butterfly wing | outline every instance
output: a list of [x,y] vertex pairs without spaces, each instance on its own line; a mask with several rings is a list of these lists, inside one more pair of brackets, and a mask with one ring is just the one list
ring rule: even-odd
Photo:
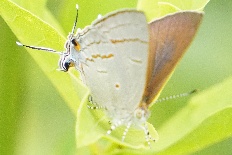
[[151,104],[154,99],[156,99],[172,73],[180,59],[183,55],[193,39],[195,35],[200,23],[202,19],[203,14],[199,12],[179,12],[154,21],[149,24],[150,35],[149,50],[149,61],[147,73],[146,89],[143,96],[143,100],[147,105]]
[[135,10],[122,10],[110,14],[93,22],[92,25],[86,28],[82,32],[77,35],[77,40],[81,46],[81,52],[86,61],[83,64],[83,74],[84,80],[89,88],[94,102],[107,108],[112,117],[120,116],[125,117],[128,113],[131,114],[140,103],[145,88],[147,63],[148,59],[149,41],[148,26],[144,14]]

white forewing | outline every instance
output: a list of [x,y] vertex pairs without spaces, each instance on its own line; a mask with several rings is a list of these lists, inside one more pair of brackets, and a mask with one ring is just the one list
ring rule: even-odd
[[85,63],[82,64],[83,70],[83,78],[90,90],[94,101],[98,104],[105,107],[112,118],[128,118],[128,115],[132,115],[135,109],[140,104],[145,87],[148,56],[148,46],[149,38],[147,22],[144,14],[135,10],[122,10],[110,14],[94,21],[91,26],[87,27],[81,32],[78,33],[75,40],[82,46],[80,51],[83,58],[85,58]]

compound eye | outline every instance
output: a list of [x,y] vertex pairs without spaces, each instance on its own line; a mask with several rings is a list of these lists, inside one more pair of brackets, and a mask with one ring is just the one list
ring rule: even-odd
[[74,67],[75,65],[75,63],[71,60],[66,62],[63,64],[63,69],[65,72],[69,70],[70,67]]
[[70,67],[71,63],[72,62],[65,62],[63,66],[65,71],[68,71]]

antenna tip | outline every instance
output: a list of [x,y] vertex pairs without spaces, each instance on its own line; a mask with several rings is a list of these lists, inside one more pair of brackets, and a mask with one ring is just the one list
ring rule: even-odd
[[79,7],[79,6],[80,5],[76,4],[76,8],[78,11]]
[[102,18],[102,15],[100,14],[98,14],[97,18],[100,19]]
[[17,40],[16,43],[18,46],[22,46],[24,45],[19,42]]

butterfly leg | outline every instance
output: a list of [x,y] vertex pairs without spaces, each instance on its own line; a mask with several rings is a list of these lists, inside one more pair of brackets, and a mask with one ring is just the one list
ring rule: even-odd
[[127,134],[129,129],[131,125],[131,122],[129,122],[126,127],[123,133],[122,140],[123,142],[125,140],[126,134]]
[[87,105],[88,108],[93,110],[98,109],[105,109],[105,107],[97,105],[97,103],[93,101],[93,99],[91,95],[90,94],[88,99],[90,104],[91,103],[93,105]]
[[151,148],[151,145],[150,140],[154,140],[153,139],[150,134],[148,128],[147,124],[145,123],[143,127],[143,128],[145,135],[145,139],[149,147]]
[[112,124],[110,128],[107,132],[107,135],[110,135],[112,131],[116,129],[116,128],[122,124],[122,122],[120,121],[115,122],[117,123]]

